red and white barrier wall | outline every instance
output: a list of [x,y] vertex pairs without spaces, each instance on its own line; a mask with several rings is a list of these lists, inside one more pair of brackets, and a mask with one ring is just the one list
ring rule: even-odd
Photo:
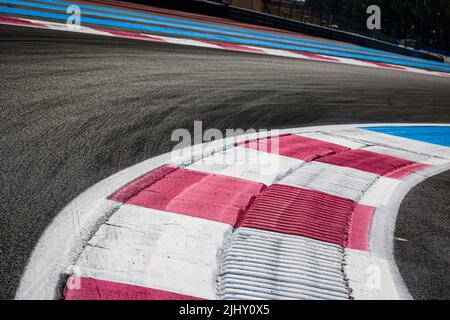
[[[122,171],[90,188],[61,212],[43,236],[30,260],[17,295],[18,299],[51,299],[62,295],[66,299],[408,299],[409,295],[399,275],[392,256],[393,234],[399,203],[410,188],[427,177],[450,167],[450,148],[371,131],[353,125],[317,127],[284,130],[277,136],[252,136],[213,142],[204,149],[184,149],[176,159],[170,154],[159,156]],[[61,274],[69,274],[69,278],[61,285]]]

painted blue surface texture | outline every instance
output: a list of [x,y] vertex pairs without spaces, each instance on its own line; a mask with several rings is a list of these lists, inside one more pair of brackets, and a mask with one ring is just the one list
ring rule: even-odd
[[363,129],[396,136],[407,138],[429,143],[450,147],[450,126],[381,126],[379,127],[365,127],[361,129]]
[[[148,14],[139,14],[139,18],[133,17],[139,13],[127,11],[80,4],[79,6],[82,10],[82,15],[87,15],[117,19],[128,21],[148,23],[156,25],[173,27],[213,33],[271,41],[290,44],[295,44],[325,49],[331,49],[339,51],[367,54],[383,57],[389,57],[398,58],[399,55],[379,50],[366,48],[354,45],[349,45],[326,41],[315,40],[286,36],[282,36],[275,33],[257,31],[233,27],[229,27],[206,23],[190,21],[185,19],[164,17]],[[40,0],[41,3],[17,0],[0,0],[0,3],[14,4],[24,6],[57,11],[64,13],[68,5],[73,3],[50,0]],[[409,61],[424,62],[420,59],[400,56],[404,59]],[[429,64],[442,65],[439,63],[430,61]],[[119,13],[117,14],[112,14],[108,12]],[[86,9],[93,9],[94,11]],[[51,5],[45,4],[50,3]]]
[[[172,17],[166,17],[145,13],[88,5],[73,3],[65,1],[51,0],[28,1],[24,0],[0,0],[0,4],[6,4],[7,6],[0,5],[0,13],[20,15],[65,21],[70,16],[66,14],[67,5],[76,4],[81,8],[81,24],[91,24],[108,27],[117,27],[127,29],[132,29],[147,32],[151,32],[173,36],[192,37],[205,40],[231,42],[239,44],[298,51],[309,53],[328,55],[345,58],[349,58],[384,63],[390,63],[403,66],[430,69],[449,72],[450,68],[447,64],[410,57],[358,46],[321,40],[306,39],[264,31],[244,29],[232,26],[226,26]],[[11,7],[16,5],[26,7],[26,8]]]

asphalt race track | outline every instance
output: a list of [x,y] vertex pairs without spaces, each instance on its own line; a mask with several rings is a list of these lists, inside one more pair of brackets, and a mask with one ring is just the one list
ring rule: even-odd
[[[391,122],[450,122],[450,80],[441,77],[320,62],[315,62],[192,47],[134,41],[81,34],[5,26],[0,26],[1,170],[0,209],[0,299],[12,299],[29,255],[42,232],[60,210],[85,189],[115,172],[150,157],[169,151],[174,144],[170,139],[173,130],[179,128],[193,129],[193,120],[202,120],[205,128],[256,128],[278,128],[325,124]],[[416,188],[403,205],[399,216],[397,236],[408,239],[396,245],[398,263],[406,283],[415,298],[450,298],[448,281],[439,285],[434,283],[444,280],[449,261],[449,241],[439,241],[439,247],[432,241],[424,242],[417,234],[424,217],[418,217],[428,192],[433,192],[433,201],[448,205],[449,180],[447,174],[422,184]],[[448,229],[448,217],[444,217],[441,211],[435,210],[436,219]],[[410,255],[421,255],[413,260]],[[423,198],[413,198],[418,193]]]
[[450,259],[448,251],[450,220],[448,216],[450,205],[450,197],[442,195],[450,189],[450,172],[448,171],[428,179],[415,187],[407,196],[402,203],[396,225],[396,236],[407,241],[395,241],[395,250],[396,262],[402,273],[405,283],[413,295],[415,299],[448,299],[450,295],[450,282],[446,274],[449,269]]

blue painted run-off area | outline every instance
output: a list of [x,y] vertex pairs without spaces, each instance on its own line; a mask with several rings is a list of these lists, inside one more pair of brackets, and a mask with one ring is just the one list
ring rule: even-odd
[[381,133],[393,135],[425,142],[434,144],[439,145],[450,147],[450,126],[391,126],[369,127],[365,127],[361,129],[369,130]]
[[341,43],[331,42],[324,39],[310,39],[280,34],[272,32],[242,28],[234,26],[227,26],[172,17],[168,17],[151,14],[97,6],[81,4],[57,0],[39,0],[35,1],[17,0],[0,0],[0,14],[11,14],[16,16],[35,17],[45,20],[67,21],[70,15],[66,13],[67,7],[72,4],[79,6],[81,10],[80,23],[90,25],[105,27],[111,27],[141,32],[171,36],[192,38],[209,41],[228,42],[238,44],[309,53],[327,55],[343,58],[355,59],[378,63],[389,63],[407,67],[421,68],[446,72],[450,72],[450,65],[438,62],[400,55],[379,50]]

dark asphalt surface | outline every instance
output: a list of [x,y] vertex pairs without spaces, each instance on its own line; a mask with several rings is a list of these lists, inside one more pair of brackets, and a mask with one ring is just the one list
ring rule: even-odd
[[401,241],[396,241],[394,251],[397,264],[402,273],[405,283],[415,299],[450,299],[450,191],[450,170],[426,180],[411,190],[402,203],[396,225],[396,237],[401,238]]
[[[192,129],[194,120],[203,120],[204,128],[275,128],[327,124],[374,122],[450,122],[450,80],[444,78],[334,64],[162,44],[25,28],[0,26],[0,164],[0,299],[12,299],[29,255],[44,229],[64,206],[91,185],[124,168],[148,158],[171,150],[173,145],[170,141],[172,130],[179,128]],[[413,285],[413,294],[418,297],[431,297],[437,293],[427,291],[432,284],[419,277],[414,269],[415,261],[400,265],[405,279]],[[436,189],[436,202],[448,200],[448,184],[441,183],[444,189]],[[414,244],[397,257],[409,261],[407,252],[415,253]],[[423,251],[422,261],[427,267],[428,256],[437,253]],[[399,223],[402,229],[415,228],[409,223]],[[447,255],[449,242],[444,245]]]

